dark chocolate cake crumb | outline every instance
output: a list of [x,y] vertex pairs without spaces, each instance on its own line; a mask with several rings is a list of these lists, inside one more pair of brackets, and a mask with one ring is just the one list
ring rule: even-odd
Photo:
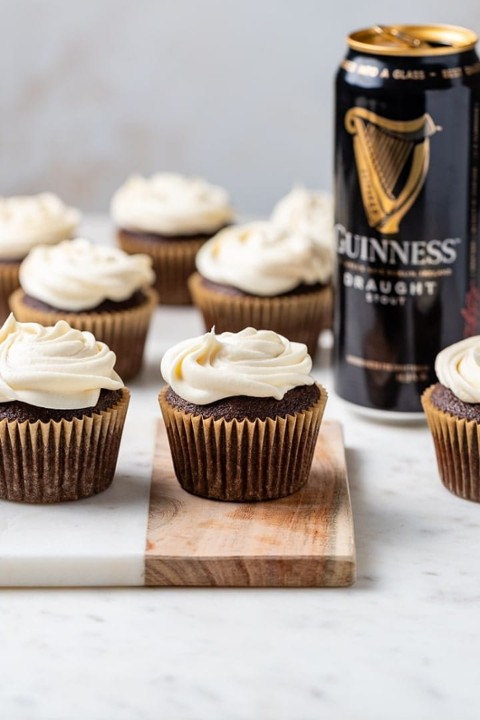
[[5,266],[10,266],[10,267],[21,263],[24,258],[10,259],[0,258],[0,266],[4,265]]
[[467,420],[474,420],[480,423],[480,404],[466,403],[459,399],[451,390],[439,383],[437,383],[434,388],[430,398],[433,405],[440,410],[448,413],[456,417],[463,418]]
[[[250,297],[259,297],[258,295],[254,295],[243,291],[235,287],[219,283],[209,280],[203,276],[201,276],[201,283],[204,287],[213,291],[231,296]],[[307,294],[316,292],[326,286],[319,283],[311,284],[302,283],[293,289],[289,291],[275,295],[278,297],[284,297]]]
[[[118,302],[110,300],[106,300],[94,308],[78,311],[84,314],[90,314],[103,312],[108,313],[112,313],[139,307],[147,301],[147,297],[143,291],[140,290],[133,293],[133,295],[123,301]],[[22,300],[26,306],[39,310],[49,312],[58,312],[68,314],[76,314],[76,311],[68,310],[50,305],[25,293],[24,294]]]
[[118,230],[120,236],[124,236],[127,239],[139,240],[152,243],[166,243],[188,241],[206,242],[208,240],[222,228],[211,233],[197,233],[188,235],[172,235],[139,231],[135,231],[127,230],[122,228]]
[[219,400],[205,405],[198,405],[187,401],[182,398],[170,387],[166,395],[167,402],[173,407],[186,413],[190,413],[194,415],[200,415],[205,418],[222,419],[229,421],[236,419],[241,420],[246,419],[250,420],[283,417],[304,411],[313,405],[320,396],[320,391],[316,384],[296,387],[287,392],[281,401],[272,397],[260,398],[245,396],[236,396]]
[[35,422],[39,420],[43,422],[48,422],[52,420],[57,421],[64,419],[69,421],[75,418],[81,418],[85,416],[90,416],[95,413],[99,413],[112,407],[122,398],[122,390],[108,390],[102,389],[97,404],[92,407],[77,409],[54,409],[38,407],[19,401],[15,401],[4,403],[0,403],[0,420],[6,419],[12,421],[25,422],[23,421]]

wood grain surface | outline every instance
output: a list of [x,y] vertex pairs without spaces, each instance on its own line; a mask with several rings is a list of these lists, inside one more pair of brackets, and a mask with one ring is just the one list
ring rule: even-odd
[[291,496],[267,502],[242,504],[213,501],[189,495],[179,485],[175,477],[164,425],[159,421],[152,480],[145,564],[145,584],[152,586],[321,587],[347,586],[355,581],[355,554],[353,524],[341,426],[335,421],[323,421],[315,453],[310,479],[303,489]]

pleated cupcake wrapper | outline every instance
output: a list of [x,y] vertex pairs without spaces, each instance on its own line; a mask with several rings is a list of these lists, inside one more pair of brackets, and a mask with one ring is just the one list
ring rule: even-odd
[[182,487],[190,493],[212,499],[241,502],[268,500],[287,496],[299,490],[308,480],[321,421],[327,397],[326,391],[319,386],[321,394],[319,400],[308,409],[285,417],[269,418],[265,420],[231,420],[206,418],[183,412],[171,406],[166,399],[167,386],[159,395],[159,401],[166,427],[176,476]]
[[10,313],[9,300],[10,295],[19,287],[19,273],[20,263],[4,264],[0,264],[0,326]]
[[189,279],[189,287],[194,303],[202,313],[206,330],[210,330],[214,326],[217,333],[228,331],[238,332],[249,326],[259,329],[270,329],[293,341],[305,343],[312,358],[316,352],[319,334],[323,330],[331,326],[332,304],[332,288],[328,286],[308,293],[273,297],[259,297],[232,295],[206,287],[200,274],[196,273]]
[[124,387],[121,399],[113,406],[99,413],[70,420],[25,422],[4,419],[0,420],[0,498],[13,501],[29,503],[54,503],[81,499],[94,495],[106,489],[113,480],[124,423],[129,401],[129,391]]
[[27,305],[24,301],[25,294],[22,289],[18,289],[10,296],[10,306],[17,320],[23,322],[36,322],[46,326],[53,325],[59,320],[66,320],[72,327],[84,331],[90,331],[96,339],[105,343],[116,353],[116,362],[115,369],[123,380],[127,381],[137,375],[141,369],[146,338],[151,316],[157,305],[158,296],[154,288],[144,291],[147,296],[147,300],[139,306],[128,309],[111,312],[89,313],[75,313],[56,311],[47,311]]
[[431,400],[434,385],[423,392],[422,403],[433,438],[439,472],[443,483],[453,494],[465,499],[480,502],[480,424],[473,420],[467,420],[455,417],[435,407]]
[[195,270],[195,257],[200,247],[204,244],[203,240],[176,240],[158,242],[148,241],[119,232],[118,241],[122,249],[130,254],[145,253],[152,257],[154,270],[156,274],[156,281],[155,286],[160,296],[160,303],[170,305],[178,305],[193,304],[187,284],[188,279]]

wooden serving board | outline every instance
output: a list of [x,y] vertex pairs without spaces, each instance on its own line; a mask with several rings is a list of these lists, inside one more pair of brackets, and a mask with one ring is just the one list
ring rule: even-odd
[[145,584],[152,586],[317,587],[347,586],[355,581],[355,552],[352,514],[341,426],[336,421],[323,421],[309,481],[302,490],[287,498],[259,503],[226,503],[199,498],[186,493],[179,485],[175,477],[164,425],[159,422],[152,477],[145,563]]

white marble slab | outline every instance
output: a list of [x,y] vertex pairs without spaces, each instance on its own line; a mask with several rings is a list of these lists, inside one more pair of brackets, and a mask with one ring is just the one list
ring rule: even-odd
[[0,502],[0,586],[142,585],[144,571],[143,563],[151,468],[151,453],[153,445],[152,418],[146,418],[144,423],[138,423],[138,413],[142,407],[134,397],[125,428],[122,446],[114,482],[108,490],[95,497],[77,502],[50,506],[39,506]]

